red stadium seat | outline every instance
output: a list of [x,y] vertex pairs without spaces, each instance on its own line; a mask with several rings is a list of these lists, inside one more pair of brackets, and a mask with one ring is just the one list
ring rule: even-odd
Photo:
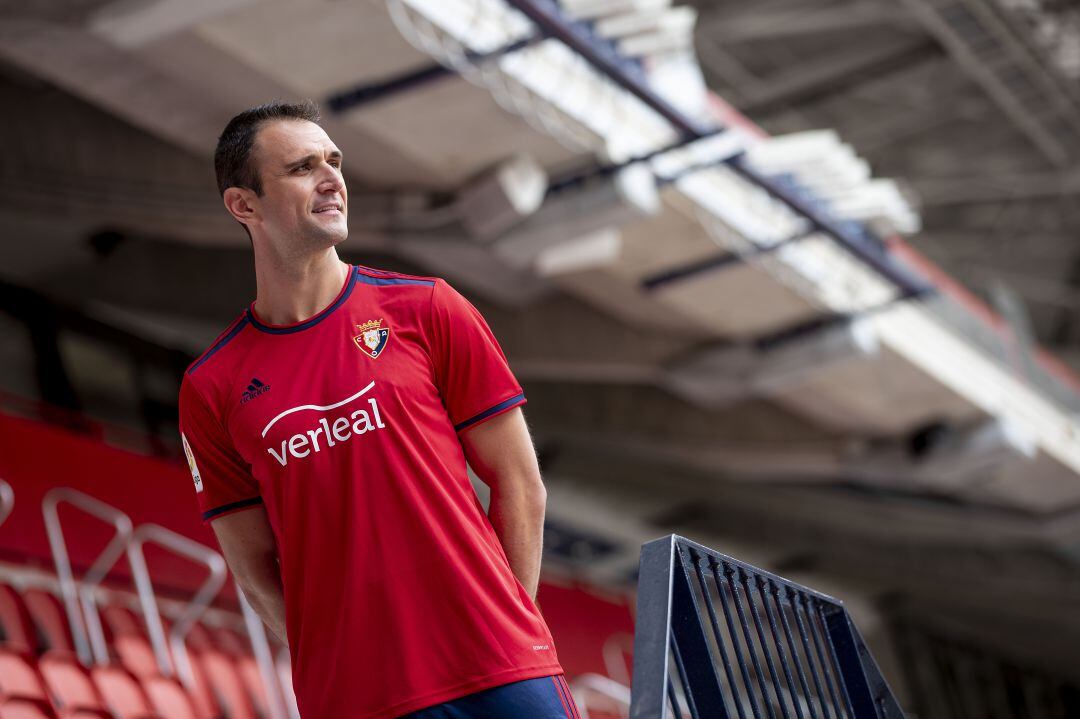
[[34,704],[17,701],[3,704],[0,708],[0,719],[52,719],[54,715],[46,711],[41,707]]
[[203,624],[196,622],[191,628],[187,635],[185,642],[189,648],[200,651],[207,650],[214,648],[214,643],[213,638],[209,631]]
[[241,634],[229,628],[215,628],[211,633],[215,646],[225,654],[232,658],[246,694],[257,716],[269,716],[269,697],[256,661],[253,656],[249,640]]
[[44,717],[51,719],[54,715],[46,690],[30,656],[5,648],[0,648],[0,719],[40,719]]
[[46,645],[44,649],[66,652],[74,652],[72,637],[66,614],[60,601],[56,596],[46,591],[38,589],[30,589],[23,592],[23,598],[30,615],[37,627],[40,631]]
[[220,705],[230,719],[256,719],[255,708],[249,696],[239,671],[233,659],[222,652],[211,649],[192,653],[192,662],[200,665]]
[[269,698],[256,661],[250,654],[235,657],[239,675],[248,696],[251,700],[258,715],[264,717],[269,716]]
[[[118,607],[108,607],[102,612],[114,632],[113,649],[121,665],[142,682],[162,675],[140,617],[129,609]],[[214,692],[214,685],[195,655],[191,653],[191,661],[195,684],[190,695],[198,719],[214,719],[222,714]],[[169,621],[163,620],[163,628],[167,635],[171,628]]]
[[0,583],[0,644],[16,650],[35,654],[37,650],[37,639],[29,613],[21,596],[9,585]]
[[136,634],[141,635],[146,633],[142,619],[139,615],[129,608],[115,605],[106,605],[100,609],[103,621],[114,637]]
[[216,646],[227,654],[234,656],[250,655],[252,651],[251,646],[248,640],[236,631],[225,628],[217,628],[211,634]]
[[103,701],[86,671],[72,655],[52,652],[42,656],[38,663],[38,668],[55,705],[60,710],[63,717],[109,717]]
[[142,683],[151,704],[156,713],[164,719],[200,719],[188,694],[178,682],[172,679],[161,677],[144,678]]
[[[146,626],[141,615],[128,607],[117,605],[106,605],[100,609],[104,625],[112,637],[110,648],[120,665],[147,687],[147,682],[160,678],[162,673],[155,656]],[[216,719],[222,715],[212,682],[196,657],[191,656],[195,686],[188,696],[189,702],[194,708],[196,719]],[[162,623],[166,636],[171,628],[170,622],[163,616]],[[201,635],[196,632],[196,640],[209,641],[204,628]],[[174,659],[170,650],[170,659]]]
[[121,634],[114,637],[113,647],[121,665],[138,678],[160,675],[161,672],[149,641],[145,636],[137,634]]
[[[222,716],[222,712],[215,694],[211,681],[194,651],[195,647],[209,641],[209,635],[201,624],[197,623],[192,626],[185,640],[185,645],[188,651],[195,686],[187,688],[197,714],[202,719],[216,719]],[[166,617],[162,617],[163,628],[167,635],[172,631],[172,622]]]
[[0,648],[0,701],[17,700],[34,703],[49,704],[48,694],[30,656],[5,648]]
[[142,688],[136,680],[123,668],[111,666],[98,666],[90,670],[91,679],[113,715],[119,719],[147,719],[159,717],[153,710]]
[[189,651],[189,657],[194,680],[194,686],[188,689],[197,715],[202,719],[215,719],[222,715],[209,677],[195,653]]

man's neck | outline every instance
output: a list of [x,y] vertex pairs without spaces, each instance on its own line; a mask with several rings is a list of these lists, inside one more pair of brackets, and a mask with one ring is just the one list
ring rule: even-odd
[[276,261],[256,261],[257,294],[254,308],[260,320],[271,325],[286,325],[302,322],[314,316],[331,304],[341,291],[348,277],[349,266],[340,260],[334,247],[302,259],[292,258],[288,262]]

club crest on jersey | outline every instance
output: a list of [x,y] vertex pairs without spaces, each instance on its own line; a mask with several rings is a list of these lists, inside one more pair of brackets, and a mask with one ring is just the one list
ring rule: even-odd
[[390,328],[382,326],[383,319],[371,320],[355,326],[358,333],[352,339],[359,349],[374,359],[379,357],[385,349],[389,336]]

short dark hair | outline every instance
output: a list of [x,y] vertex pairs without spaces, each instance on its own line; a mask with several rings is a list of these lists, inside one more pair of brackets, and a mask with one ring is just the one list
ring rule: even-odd
[[319,124],[321,117],[318,105],[309,99],[299,103],[287,103],[274,101],[245,110],[231,119],[220,136],[215,152],[214,163],[219,192],[222,196],[228,187],[242,187],[251,190],[260,197],[263,192],[260,177],[252,157],[252,152],[258,132],[265,123],[274,120],[301,120]]

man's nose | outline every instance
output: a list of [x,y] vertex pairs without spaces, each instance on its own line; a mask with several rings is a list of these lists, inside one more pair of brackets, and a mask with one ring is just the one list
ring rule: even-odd
[[319,187],[320,191],[325,192],[339,191],[344,185],[344,180],[339,170],[332,165],[324,164],[323,176],[320,181]]

